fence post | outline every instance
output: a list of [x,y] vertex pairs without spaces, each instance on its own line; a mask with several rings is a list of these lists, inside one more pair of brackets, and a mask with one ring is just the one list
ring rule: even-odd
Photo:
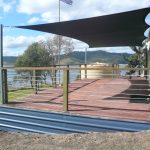
[[[81,69],[79,72],[79,78],[81,81]],[[81,65],[78,66],[81,68]]]
[[3,79],[2,83],[3,81],[3,94],[4,92],[3,97],[3,104],[4,104],[8,103],[8,92],[7,79],[7,69],[3,69],[2,72],[3,76],[2,74]]
[[112,79],[114,79],[114,70],[115,64],[112,64]]
[[[68,69],[68,85],[70,82],[70,73],[69,75],[70,71]],[[67,65],[67,68],[69,68],[69,65]]]
[[85,79],[87,79],[87,64],[85,64]]
[[33,84],[35,85],[33,85],[35,93],[36,95],[37,93],[37,75],[36,70],[33,70]]
[[68,110],[68,91],[69,93],[68,88],[68,84],[69,80],[68,82],[69,78],[69,71],[67,67],[65,70],[64,68],[64,77],[63,81],[64,79],[63,84],[63,102],[64,100],[63,104],[64,112],[67,112]]
[[53,80],[53,84],[54,88],[56,88],[57,82],[57,72],[56,65],[54,65],[52,71],[51,69],[52,73],[53,77],[52,75]]

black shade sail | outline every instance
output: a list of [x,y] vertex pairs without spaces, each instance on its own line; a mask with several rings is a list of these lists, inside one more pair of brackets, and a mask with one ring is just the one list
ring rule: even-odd
[[65,36],[69,37],[86,42],[89,46],[90,47],[103,47],[124,46],[140,46],[145,38],[144,33],[148,26],[145,22],[145,18],[150,11],[150,8],[145,8],[143,9],[142,9],[131,11],[120,13],[102,16],[90,18],[61,22],[35,25],[23,26],[16,26],[19,28],[29,29],[41,31],[56,34]]

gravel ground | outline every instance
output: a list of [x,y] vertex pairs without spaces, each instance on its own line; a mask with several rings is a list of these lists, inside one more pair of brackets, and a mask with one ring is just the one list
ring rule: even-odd
[[125,132],[111,133],[98,133],[78,134],[58,135],[34,134],[26,133],[3,132],[0,132],[0,150],[149,150],[150,148],[150,131],[144,131],[146,132],[129,133]]

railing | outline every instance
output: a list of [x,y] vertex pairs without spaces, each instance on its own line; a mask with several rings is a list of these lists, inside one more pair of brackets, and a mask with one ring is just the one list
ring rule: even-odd
[[[94,85],[92,84],[98,80],[103,79],[112,79],[112,81],[115,79],[126,79],[130,80],[136,78],[140,78],[145,79],[150,76],[143,72],[149,71],[149,68],[121,68],[109,66],[102,67],[102,66],[94,66],[89,67],[88,65],[81,65],[81,67],[60,67],[62,68],[56,67],[31,67],[11,68],[5,67],[7,68],[2,68],[3,84],[3,103],[7,103],[12,100],[20,100],[29,101],[32,99],[32,95],[40,93],[46,94],[47,90],[58,89],[62,92],[59,96],[63,96],[63,104],[64,112],[68,112],[68,100],[75,95],[77,96],[83,96],[83,99],[87,99],[87,95],[88,96],[94,99],[98,99],[99,95],[96,94],[101,88],[102,85],[108,86],[112,85],[116,87],[122,83],[122,90],[120,90],[121,94],[117,96],[109,95],[106,90],[101,96],[101,98],[109,98],[117,100],[118,99],[125,99],[130,96],[130,101],[135,100],[142,99],[147,100],[144,102],[149,102],[149,85],[147,81],[142,83],[126,83],[129,91],[128,93],[123,92],[124,89],[123,86],[124,83],[110,82],[104,82],[98,83]],[[97,90],[95,91],[90,90],[85,88],[89,83],[92,86],[97,86]],[[137,91],[144,91],[143,94],[136,94]],[[135,71],[134,74],[130,74],[131,70]],[[47,98],[54,97],[49,94]],[[58,71],[60,68],[60,76]],[[79,91],[75,93],[72,91],[78,91]],[[138,74],[140,70],[140,75]],[[61,79],[58,78],[61,77]],[[82,89],[83,90],[77,90]],[[75,102],[70,102],[73,103]]]

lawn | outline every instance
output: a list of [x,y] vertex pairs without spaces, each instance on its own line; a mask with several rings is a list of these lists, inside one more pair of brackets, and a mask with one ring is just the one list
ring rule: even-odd
[[23,88],[25,89],[13,90],[8,92],[8,100],[11,101],[23,98],[32,94],[34,94],[35,90],[34,92],[34,89],[30,88],[25,88],[27,89]]
[[[23,89],[12,90],[8,92],[8,100],[11,101],[19,99],[20,100],[22,98],[26,97],[35,93],[35,90],[32,88],[21,88]],[[40,87],[40,91],[47,89],[51,89],[53,88],[49,85],[42,85],[44,86]]]

